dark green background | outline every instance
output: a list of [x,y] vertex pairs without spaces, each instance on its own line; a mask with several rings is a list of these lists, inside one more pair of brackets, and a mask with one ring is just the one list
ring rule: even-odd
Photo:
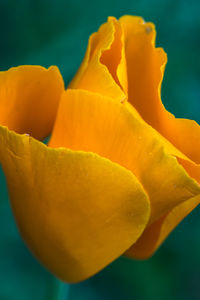
[[[124,14],[140,15],[144,17],[146,21],[152,21],[156,24],[158,34],[157,45],[164,47],[168,55],[168,63],[162,90],[162,97],[166,107],[178,117],[185,117],[200,121],[200,19],[200,2],[193,0],[155,0],[149,1],[145,0],[119,1],[112,0],[90,1],[72,0],[68,1],[38,0],[0,0],[0,67],[2,71],[10,67],[23,64],[58,65],[67,84],[77,69],[83,57],[89,35],[98,28],[100,24],[106,21],[107,16],[112,15],[119,17]],[[152,258],[143,262],[120,258],[100,273],[89,280],[79,284],[70,286],[61,283],[50,274],[35,260],[27,249],[17,231],[9,205],[4,176],[1,172],[0,227],[0,300],[49,300],[53,299],[88,300],[114,299],[163,300],[200,300],[200,209],[198,208],[182,222]]]

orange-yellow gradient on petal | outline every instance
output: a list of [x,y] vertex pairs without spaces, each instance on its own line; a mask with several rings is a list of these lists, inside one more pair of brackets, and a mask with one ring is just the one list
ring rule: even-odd
[[[177,119],[164,108],[161,99],[161,87],[166,61],[166,55],[163,49],[154,47],[156,34],[154,24],[145,22],[141,17],[125,16],[117,20],[113,16],[95,33],[91,35],[83,62],[69,86],[65,92],[62,78],[56,66],[48,69],[37,66],[23,66],[0,73],[0,161],[6,176],[12,208],[20,231],[29,248],[42,263],[60,279],[70,282],[78,282],[95,274],[121,255],[125,254],[130,257],[143,259],[152,255],[169,234],[200,202],[200,126],[192,120]],[[47,136],[51,131],[52,135],[47,146],[38,141]]]

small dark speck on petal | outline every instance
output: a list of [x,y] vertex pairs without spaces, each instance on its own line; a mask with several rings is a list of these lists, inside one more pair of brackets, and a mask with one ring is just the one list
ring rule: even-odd
[[146,29],[146,33],[148,34],[152,32],[152,28],[149,26],[147,26]]

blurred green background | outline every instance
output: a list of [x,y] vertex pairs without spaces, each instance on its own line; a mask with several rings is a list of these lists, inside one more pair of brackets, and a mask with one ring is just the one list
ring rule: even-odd
[[[178,117],[186,117],[200,122],[200,30],[200,2],[193,0],[153,0],[149,1],[145,0],[103,0],[99,1],[63,0],[0,0],[0,69],[5,70],[10,67],[25,64],[39,64],[44,66],[55,65],[59,67],[67,85],[78,67],[83,57],[89,36],[92,32],[97,30],[100,24],[106,21],[107,16],[112,15],[119,17],[124,14],[141,15],[147,20],[156,23],[158,35],[156,44],[163,47],[168,55],[168,63],[162,90],[162,96],[165,106]],[[10,208],[6,188],[5,180],[1,171],[0,189],[1,193],[0,206],[0,300],[51,300],[55,299],[86,300],[122,300],[150,300],[200,300],[200,209],[198,208],[181,223],[152,258],[146,261],[134,261],[124,258],[120,258],[96,276],[80,284],[72,285],[61,283],[43,268],[35,259],[27,249],[17,231]]]

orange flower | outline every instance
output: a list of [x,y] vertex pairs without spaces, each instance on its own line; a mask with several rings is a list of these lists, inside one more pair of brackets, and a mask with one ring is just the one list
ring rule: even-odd
[[[64,91],[63,81],[56,67],[48,69],[27,66],[11,69],[0,74],[0,149],[0,158],[7,180],[13,211],[21,233],[27,244],[42,263],[57,276],[65,281],[76,282],[93,275],[122,254],[137,258],[149,258],[170,232],[200,201],[200,138],[200,127],[193,121],[176,118],[166,111],[160,99],[160,88],[166,61],[166,56],[163,50],[155,47],[155,30],[153,24],[144,22],[140,17],[123,16],[118,22],[115,18],[109,18],[107,22],[100,27],[99,31],[91,36],[84,60],[68,90]],[[38,141],[53,131],[48,147]]]

